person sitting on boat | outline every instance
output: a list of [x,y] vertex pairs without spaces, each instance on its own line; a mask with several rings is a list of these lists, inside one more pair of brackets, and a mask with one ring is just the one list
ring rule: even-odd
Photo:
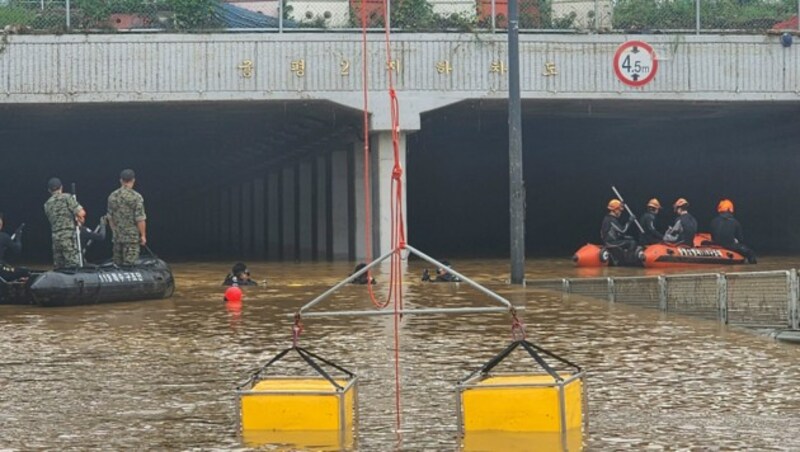
[[663,238],[663,242],[673,245],[683,245],[692,247],[694,243],[694,238],[697,232],[697,221],[688,211],[689,203],[685,198],[680,198],[673,204],[673,208],[677,216],[675,222],[666,232]]
[[462,280],[457,276],[451,273],[446,269],[452,266],[447,260],[440,262],[445,266],[436,268],[436,276],[432,279],[428,269],[423,269],[422,282],[461,282]]
[[[352,284],[359,284],[363,285],[370,284],[375,284],[376,280],[368,276],[370,272],[366,272],[349,282]],[[352,275],[366,267],[366,263],[360,263],[355,266],[353,273],[350,274]]]
[[746,258],[748,263],[754,264],[757,262],[755,254],[744,242],[741,223],[734,217],[734,207],[733,202],[727,199],[722,199],[717,207],[718,216],[711,221],[710,228],[712,239],[714,243],[730,250],[740,253]]
[[2,231],[4,224],[4,218],[3,213],[0,213],[0,277],[7,282],[21,280],[29,277],[31,272],[27,269],[22,267],[14,267],[5,262],[5,254],[8,249],[16,254],[21,253],[22,248],[22,244],[21,240],[23,225],[20,226],[15,233],[11,236]]
[[648,200],[645,213],[643,213],[639,220],[644,232],[639,235],[639,244],[644,245],[649,245],[659,243],[662,241],[664,234],[658,231],[655,225],[656,218],[661,208],[659,200],[655,198]]
[[[637,246],[637,242],[631,237],[626,234],[628,230],[634,221],[634,217],[630,217],[624,226],[620,223],[620,217],[622,213],[624,205],[619,199],[613,199],[607,204],[608,213],[604,218],[601,227],[600,234],[602,242],[610,251],[613,258],[617,261],[622,260],[628,262],[634,261]],[[616,252],[618,249],[622,253]]]
[[240,286],[255,286],[259,284],[250,278],[250,273],[245,264],[241,262],[237,262],[232,268],[231,272],[225,278],[223,285],[226,286],[231,286],[235,285]]

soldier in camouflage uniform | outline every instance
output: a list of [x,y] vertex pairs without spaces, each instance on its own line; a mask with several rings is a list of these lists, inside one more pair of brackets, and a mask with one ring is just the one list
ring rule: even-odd
[[113,262],[117,265],[123,265],[127,266],[134,265],[139,257],[140,247],[146,245],[146,216],[144,208],[143,197],[133,189],[135,181],[135,174],[133,170],[127,169],[122,171],[120,178],[121,187],[110,194],[108,198],[108,218],[113,234]]
[[76,239],[76,217],[85,217],[85,210],[72,195],[63,193],[61,181],[57,178],[53,178],[48,181],[48,186],[51,196],[44,204],[44,210],[51,226],[53,257],[55,268],[79,267],[80,259]]

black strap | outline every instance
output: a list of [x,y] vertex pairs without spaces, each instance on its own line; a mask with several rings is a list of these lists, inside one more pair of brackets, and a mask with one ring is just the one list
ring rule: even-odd
[[338,391],[342,391],[343,387],[336,382],[331,375],[316,361],[319,361],[344,373],[351,379],[355,374],[344,368],[301,347],[294,346],[283,350],[271,359],[251,376],[247,381],[237,387],[237,390],[241,390],[244,387],[257,381],[265,370],[269,367],[286,356],[289,352],[294,350],[307,364],[321,376],[334,386]]
[[543,354],[563,364],[573,367],[576,372],[580,372],[581,368],[575,364],[536,345],[524,339],[522,340],[514,341],[498,354],[487,362],[483,366],[466,377],[460,383],[468,381],[478,374],[486,375],[499,364],[504,360],[518,347],[522,346],[541,368],[558,382],[563,382],[563,379],[553,367],[545,361],[539,353]]

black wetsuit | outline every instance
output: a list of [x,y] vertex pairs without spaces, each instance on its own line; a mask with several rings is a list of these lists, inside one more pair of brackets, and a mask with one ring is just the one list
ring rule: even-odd
[[601,227],[600,235],[603,243],[609,250],[617,264],[621,260],[625,262],[635,262],[634,252],[637,246],[636,242],[632,237],[625,235],[630,226],[631,220],[624,226],[621,225],[619,218],[609,213],[604,218]]
[[693,247],[694,245],[694,239],[698,228],[696,219],[689,212],[684,212],[683,214],[679,215],[674,224],[664,236],[664,242],[675,245],[683,245]]
[[29,270],[21,267],[14,267],[6,263],[4,259],[6,250],[9,250],[16,254],[20,253],[22,248],[21,241],[21,235],[17,235],[13,241],[6,232],[0,232],[0,276],[6,281],[13,281],[23,277],[27,277],[31,274]]
[[639,242],[642,245],[648,245],[662,242],[663,234],[658,231],[655,226],[656,214],[650,211],[648,211],[641,215],[639,222],[644,230],[644,233],[640,233]]
[[756,263],[756,258],[755,253],[742,242],[744,242],[741,224],[736,219],[730,212],[723,212],[713,219],[711,222],[710,228],[713,242],[730,250],[738,252],[747,258],[750,263]]
[[234,282],[234,274],[228,274],[225,279],[222,285],[225,286],[233,286],[235,282],[236,286],[256,286],[259,284],[251,279],[244,280],[237,278]]
[[462,282],[462,280],[457,276],[448,272],[442,273],[437,272],[436,277],[432,279],[428,270],[424,269],[422,277],[422,281],[427,282]]

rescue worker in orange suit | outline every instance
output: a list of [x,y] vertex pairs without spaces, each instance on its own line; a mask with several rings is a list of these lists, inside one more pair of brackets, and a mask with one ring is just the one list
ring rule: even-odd
[[757,262],[755,254],[752,250],[743,243],[743,238],[742,227],[738,220],[734,217],[734,207],[733,202],[727,199],[723,199],[717,206],[718,216],[711,220],[710,229],[713,242],[723,247],[741,254],[746,258],[748,263],[754,264]]
[[648,201],[645,212],[640,217],[639,222],[644,230],[644,232],[639,235],[639,244],[644,246],[659,243],[663,240],[663,234],[657,230],[655,224],[656,218],[661,208],[660,202],[655,198]]
[[[608,248],[617,265],[620,261],[631,262],[635,261],[635,254],[637,246],[636,242],[632,237],[625,235],[628,230],[634,221],[634,217],[630,217],[624,227],[619,220],[623,210],[623,203],[617,199],[613,199],[607,204],[608,213],[604,218],[601,227],[600,233],[603,244]],[[618,249],[622,253],[616,252]]]
[[683,245],[692,247],[694,243],[694,239],[698,228],[696,219],[688,212],[689,203],[685,198],[680,198],[672,205],[677,217],[674,224],[666,232],[663,238],[663,242],[674,245]]

